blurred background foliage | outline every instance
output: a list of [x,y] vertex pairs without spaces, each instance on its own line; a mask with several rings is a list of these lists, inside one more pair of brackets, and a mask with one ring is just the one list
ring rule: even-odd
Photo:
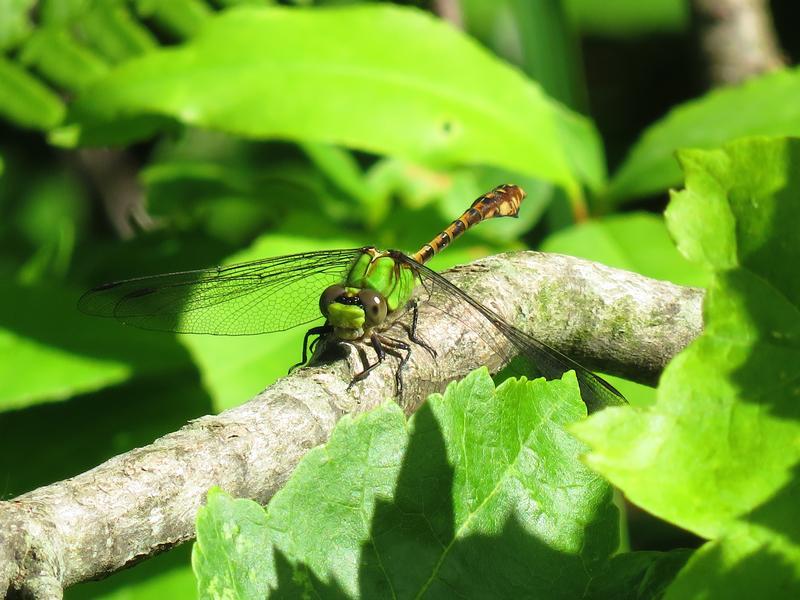
[[[503,181],[519,183],[530,193],[519,220],[486,223],[436,259],[438,270],[499,251],[528,248],[572,254],[684,285],[703,285],[707,276],[679,256],[661,219],[669,187],[681,183],[673,150],[688,146],[711,146],[745,134],[800,134],[800,75],[791,67],[732,88],[710,90],[687,0],[459,0],[419,2],[216,0],[1,0],[0,7],[0,491],[3,499],[81,472],[114,455],[180,427],[186,420],[244,402],[283,374],[299,350],[303,330],[246,338],[181,337],[140,331],[80,315],[74,307],[81,290],[104,281],[308,250],[372,244],[414,251],[482,192]],[[178,549],[103,582],[74,587],[67,595],[111,598],[194,597],[187,547]],[[666,549],[688,541],[668,525],[632,515],[630,537],[635,549]],[[789,62],[800,50],[794,30],[799,10],[791,0],[773,1],[780,41]],[[634,404],[652,402],[652,389],[616,380]]]

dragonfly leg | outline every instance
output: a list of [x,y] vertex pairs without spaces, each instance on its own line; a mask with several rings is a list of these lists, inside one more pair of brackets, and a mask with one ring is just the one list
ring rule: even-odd
[[403,387],[402,370],[410,358],[412,350],[409,344],[397,339],[386,336],[381,336],[385,352],[400,359],[400,362],[395,373],[395,380],[398,397],[402,398],[403,394]]
[[[320,338],[324,335],[329,333],[333,329],[328,325],[324,325],[311,328],[304,334],[302,358],[300,362],[294,365],[289,370],[289,374],[297,368],[305,364],[308,360],[309,349],[313,353]],[[308,343],[310,336],[317,336],[311,343],[310,348]]]
[[437,354],[434,348],[432,348],[424,339],[417,337],[417,325],[419,312],[417,300],[412,300],[411,304],[412,314],[412,320],[410,328],[406,325],[403,325],[408,334],[409,339],[416,344],[421,346],[430,354],[432,358],[436,358]]
[[370,342],[375,350],[377,357],[376,362],[369,364],[360,372],[355,375],[348,386],[349,391],[355,383],[366,378],[373,369],[382,363],[385,359],[386,353],[377,333],[372,333],[370,336]]

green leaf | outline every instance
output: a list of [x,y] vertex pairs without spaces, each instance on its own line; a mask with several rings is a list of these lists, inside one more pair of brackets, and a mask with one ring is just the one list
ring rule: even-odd
[[203,598],[220,598],[241,599],[265,597],[270,574],[269,555],[265,557],[261,554],[271,549],[267,514],[257,502],[241,499],[235,500],[217,487],[208,491],[206,507],[199,509],[196,520],[197,538],[192,555],[192,566],[198,580],[198,597]]
[[[210,400],[200,385],[196,372],[185,369],[171,373],[169,377],[143,377],[114,388],[76,396],[68,403],[50,403],[4,413],[0,417],[0,468],[3,475],[2,496],[6,498],[82,473],[119,454],[152,443],[155,439],[178,429],[189,420],[210,413]],[[24,448],[24,460],[19,459]]]
[[207,507],[200,510],[193,562],[201,597],[264,597],[270,588],[275,596],[360,597],[522,597],[579,598],[592,576],[601,572],[617,545],[617,512],[611,501],[610,488],[576,460],[581,447],[563,428],[586,415],[573,373],[558,381],[509,380],[496,389],[486,370],[481,368],[459,383],[450,385],[444,395],[435,395],[406,423],[401,410],[392,402],[370,413],[340,421],[326,446],[308,452],[285,487],[273,497],[266,512],[249,500],[234,500],[219,491],[211,492]]
[[132,17],[125,3],[118,0],[104,0],[106,1],[92,3],[76,23],[82,37],[108,61],[112,63],[122,62],[150,51],[157,47],[157,41],[151,32]]
[[209,6],[201,0],[173,0],[166,2],[159,0],[137,0],[136,4],[138,13],[147,18],[152,19],[171,33],[181,38],[191,37],[199,31],[211,13]]
[[38,403],[66,399],[74,395],[125,381],[136,375],[162,373],[188,364],[188,356],[169,338],[122,327],[116,322],[90,318],[79,313],[75,307],[79,293],[50,286],[22,286],[6,281],[0,281],[0,411],[23,407]]
[[[506,168],[560,184],[574,193],[583,179],[594,186],[603,174],[603,161],[597,135],[590,123],[547,99],[536,84],[485,51],[475,42],[443,22],[414,9],[385,6],[357,6],[319,10],[241,7],[208,19],[208,25],[191,42],[179,48],[159,50],[121,66],[84,93],[74,104],[70,122],[79,130],[81,144],[108,142],[107,127],[119,118],[146,114],[172,117],[186,123],[251,137],[323,142],[439,165],[484,163]],[[143,133],[132,130],[128,139],[139,139]]]
[[689,0],[649,0],[645,3],[638,0],[616,0],[612,2],[598,2],[594,0],[565,0],[566,9],[575,22],[576,26],[583,32],[592,34],[619,37],[635,36],[654,32],[658,33],[684,30],[689,25]]
[[794,599],[800,594],[800,576],[797,569],[800,564],[800,525],[797,518],[797,510],[800,489],[795,468],[793,480],[766,503],[758,508],[742,522],[736,522],[722,538],[708,543],[695,553],[668,591],[666,600],[680,600],[690,597],[721,598],[729,599],[738,598],[747,599],[759,597]]
[[18,45],[29,33],[32,28],[29,15],[36,3],[36,0],[0,0],[0,33],[0,50],[6,50],[11,49]]
[[0,56],[0,79],[3,83],[0,87],[0,115],[22,126],[40,129],[48,129],[60,123],[63,117],[65,108],[58,96],[51,91],[40,82],[18,66],[4,58]]
[[355,200],[364,214],[359,216],[364,220],[373,223],[380,222],[385,216],[388,209],[388,198],[382,197],[379,202],[375,201],[377,197],[370,188],[357,160],[350,152],[342,148],[325,144],[305,143],[302,148],[317,169],[323,173],[337,188]]
[[[712,597],[750,597],[742,587],[741,594],[725,595],[727,576],[763,582],[759,596],[796,598],[800,591],[796,568],[800,551],[797,519],[786,507],[800,505],[795,475],[800,454],[800,407],[797,382],[800,377],[800,281],[795,272],[800,259],[800,201],[800,141],[756,138],[733,143],[717,151],[683,151],[678,155],[686,173],[686,189],[674,194],[667,212],[668,225],[682,252],[714,273],[704,304],[705,332],[668,366],[659,385],[657,404],[648,410],[617,408],[605,410],[573,429],[593,448],[586,462],[621,488],[629,499],[656,515],[713,541],[689,565],[700,564],[700,575],[683,574],[680,597],[701,596],[699,590],[713,590]],[[787,575],[786,564],[796,565]]]
[[697,147],[710,148],[745,135],[800,135],[800,105],[795,101],[800,94],[800,69],[790,69],[753,79],[739,86],[720,89],[675,108],[665,117],[651,126],[644,132],[612,179],[607,195],[610,203],[617,204],[625,200],[660,192],[680,182],[680,170],[674,154],[678,148]]
[[80,90],[108,71],[106,63],[91,50],[77,43],[66,29],[66,28],[40,28],[29,38],[22,50],[20,57],[21,62],[36,69],[53,82],[69,90]]
[[190,546],[186,544],[149,558],[132,568],[120,570],[104,580],[84,582],[66,589],[64,595],[65,600],[149,600],[158,599],[181,600],[195,600],[197,596],[196,586],[192,570],[189,564],[190,556]]
[[547,0],[535,2],[524,0],[461,0],[459,10],[464,29],[500,56],[519,66],[524,72],[539,83],[548,95],[575,109],[582,109],[585,104],[585,91],[582,87],[583,75],[580,69],[574,28],[569,24],[562,0]]
[[[203,383],[213,399],[214,408],[219,411],[241,404],[287,373],[289,368],[300,360],[302,353],[302,344],[306,328],[298,327],[287,331],[271,333],[267,336],[180,336],[180,340],[189,350],[202,375]],[[358,247],[360,243],[351,239],[325,237],[324,239],[304,238],[285,235],[271,234],[261,238],[249,249],[231,257],[227,262],[233,263],[267,257],[315,250]]]
[[680,549],[669,552],[630,552],[617,555],[612,558],[606,570],[592,581],[585,595],[587,599],[606,600],[641,600],[662,598],[667,587],[673,580],[676,574],[685,564],[693,551]]

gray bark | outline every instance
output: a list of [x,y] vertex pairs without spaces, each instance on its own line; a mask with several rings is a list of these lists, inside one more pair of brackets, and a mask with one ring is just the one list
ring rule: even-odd
[[700,28],[701,42],[708,61],[710,78],[715,85],[727,85],[739,83],[756,76],[785,66],[786,62],[778,42],[767,0],[693,0],[694,11]]
[[[307,450],[325,442],[341,415],[368,410],[395,396],[394,357],[348,391],[352,373],[361,369],[356,352],[350,351],[346,360],[333,360],[302,369],[282,379],[245,404],[217,415],[202,417],[144,447],[122,454],[79,476],[31,491],[10,501],[0,502],[0,596],[14,592],[34,598],[59,598],[62,588],[81,581],[99,578],[193,537],[195,514],[210,487],[219,486],[235,496],[251,498],[265,504],[282,485]],[[701,332],[702,290],[682,287],[575,258],[528,252],[490,257],[449,272],[448,277],[507,320],[590,367],[653,384],[668,361]],[[497,343],[486,323],[475,327],[470,312],[461,305],[435,307],[421,304],[418,335],[436,348],[436,359],[417,346],[404,370],[405,390],[400,404],[410,415],[430,392],[443,390],[447,383],[483,364],[499,368]]]

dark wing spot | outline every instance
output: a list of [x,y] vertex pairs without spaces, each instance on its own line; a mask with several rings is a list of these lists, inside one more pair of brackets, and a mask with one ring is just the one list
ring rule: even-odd
[[148,288],[141,288],[133,291],[127,294],[126,298],[136,298],[141,297],[155,293],[158,288],[150,287]]
[[105,283],[95,287],[90,290],[90,292],[97,292],[104,291],[109,289],[113,289],[121,284],[121,282],[111,282],[109,283]]

